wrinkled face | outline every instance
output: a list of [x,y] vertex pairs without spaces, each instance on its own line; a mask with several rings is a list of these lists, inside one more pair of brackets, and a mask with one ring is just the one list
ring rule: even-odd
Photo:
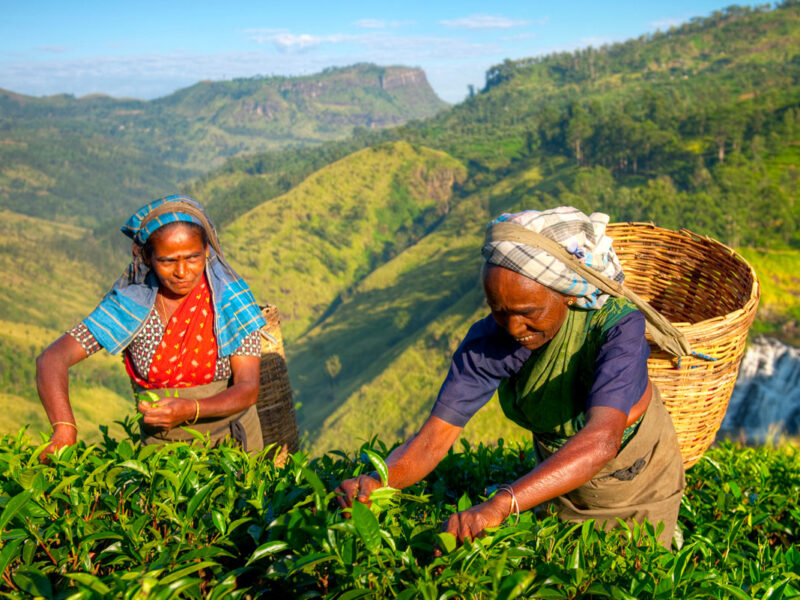
[[158,230],[151,235],[152,254],[144,259],[155,273],[160,283],[160,290],[166,297],[174,299],[181,298],[190,292],[202,279],[206,262],[206,247],[203,242],[202,235],[190,227],[179,225]]
[[493,317],[500,327],[510,334],[519,344],[529,349],[534,350],[541,347],[553,338],[567,317],[569,297],[556,292],[534,281],[511,270],[498,266],[486,264],[483,269],[482,276],[485,295]]

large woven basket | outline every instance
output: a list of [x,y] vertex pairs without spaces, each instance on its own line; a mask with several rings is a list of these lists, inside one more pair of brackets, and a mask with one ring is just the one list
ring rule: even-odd
[[652,344],[648,368],[651,379],[659,388],[666,407],[670,413],[677,433],[685,468],[691,467],[714,440],[727,408],[745,347],[747,332],[755,316],[760,294],[760,287],[754,270],[742,257],[718,241],[683,230],[677,232],[641,223],[610,224],[607,230],[626,275],[625,284],[647,301],[682,332],[696,352],[717,359],[712,361],[696,357],[684,357],[678,361]]
[[267,324],[262,329],[262,338],[259,393],[257,403],[257,410],[262,430],[264,447],[274,443],[273,457],[276,463],[283,464],[289,452],[298,451],[298,431],[280,327],[280,316],[276,307],[269,305],[261,310]]

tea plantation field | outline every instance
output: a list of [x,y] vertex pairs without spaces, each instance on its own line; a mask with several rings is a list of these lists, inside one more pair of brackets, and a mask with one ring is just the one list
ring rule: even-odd
[[531,446],[500,444],[496,447],[460,445],[424,482],[400,492],[384,487],[370,509],[356,502],[350,519],[336,507],[333,491],[340,480],[380,466],[388,448],[375,439],[354,457],[335,452],[313,460],[298,452],[279,468],[262,456],[253,458],[232,447],[208,448],[201,443],[143,447],[129,437],[119,440],[105,436],[99,444],[68,447],[49,465],[39,465],[31,440],[22,433],[0,439],[0,598],[342,598],[446,599],[451,598],[691,598],[776,599],[800,597],[800,454],[794,446],[744,448],[725,442],[711,450],[690,470],[679,525],[678,547],[673,553],[657,546],[652,525],[623,526],[608,533],[597,531],[590,524],[561,524],[554,516],[526,514],[461,547],[440,528],[451,512],[466,508],[531,467]]

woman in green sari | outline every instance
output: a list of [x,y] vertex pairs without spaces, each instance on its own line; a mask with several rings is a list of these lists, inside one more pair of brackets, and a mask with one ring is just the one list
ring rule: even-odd
[[[400,489],[423,479],[443,458],[470,417],[496,393],[506,416],[533,433],[537,454],[535,467],[518,480],[500,485],[496,494],[482,503],[450,516],[444,528],[461,539],[478,536],[485,528],[500,525],[510,515],[553,501],[561,518],[572,521],[594,520],[611,528],[618,519],[665,523],[659,541],[669,547],[675,527],[684,486],[684,473],[676,435],[669,416],[647,374],[648,345],[644,336],[645,318],[630,301],[609,296],[546,251],[496,234],[509,222],[552,240],[599,274],[620,283],[625,279],[605,229],[609,217],[598,212],[588,216],[573,208],[563,207],[546,211],[529,211],[501,217],[490,225],[482,252],[485,261],[481,278],[491,314],[473,325],[454,355],[451,367],[430,415],[418,432],[388,456],[388,485]],[[365,475],[341,483],[339,504],[349,507],[354,499],[368,503],[370,493],[382,484],[375,476]]]

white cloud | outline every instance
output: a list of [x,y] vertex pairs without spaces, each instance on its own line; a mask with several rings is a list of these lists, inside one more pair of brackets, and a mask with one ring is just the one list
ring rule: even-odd
[[358,27],[368,29],[384,29],[387,25],[384,20],[378,19],[365,18],[355,22],[355,25]]
[[650,25],[653,29],[658,29],[664,31],[668,30],[672,27],[676,27],[683,23],[684,19],[677,18],[671,17],[667,17],[651,22]]
[[272,36],[270,40],[278,49],[285,51],[293,49],[304,49],[320,45],[324,41],[323,37],[306,34],[279,33]]
[[470,41],[454,37],[438,36],[406,36],[393,34],[383,30],[352,34],[337,33],[322,35],[296,34],[287,30],[259,29],[252,29],[245,32],[251,40],[261,44],[271,44],[279,51],[287,54],[296,51],[312,51],[321,52],[320,47],[327,44],[330,51],[338,57],[351,56],[354,62],[374,62],[382,64],[398,64],[415,65],[430,59],[457,59],[483,56],[500,53],[500,49],[497,45]]
[[285,30],[263,29],[252,29],[245,32],[251,40],[260,44],[269,43],[273,44],[278,51],[285,52],[297,50],[302,51],[328,43],[339,43],[357,41],[359,36],[340,34],[319,35],[305,34],[296,34]]
[[[452,102],[464,98],[467,84],[462,80],[469,71],[471,81],[481,81],[483,72],[492,64],[502,61],[502,48],[495,44],[474,43],[444,36],[399,36],[376,32],[347,36],[339,34],[309,37],[320,44],[313,47],[312,41],[289,31],[259,32],[268,48],[250,51],[209,54],[180,53],[90,57],[69,59],[55,57],[41,60],[23,56],[13,61],[0,61],[0,87],[24,94],[37,96],[65,93],[81,96],[92,93],[103,93],[111,96],[150,99],[166,95],[202,80],[220,80],[244,77],[281,75],[286,76],[310,75],[332,66],[345,66],[361,62],[370,62],[382,65],[424,66],[427,72],[436,72],[430,80],[441,97]],[[305,51],[281,51],[277,40],[281,39],[287,49],[297,49],[304,44]]]
[[473,30],[498,29],[508,29],[527,25],[529,21],[519,20],[514,20],[506,17],[487,15],[473,15],[450,20],[443,20],[438,23],[450,28],[461,28]]

